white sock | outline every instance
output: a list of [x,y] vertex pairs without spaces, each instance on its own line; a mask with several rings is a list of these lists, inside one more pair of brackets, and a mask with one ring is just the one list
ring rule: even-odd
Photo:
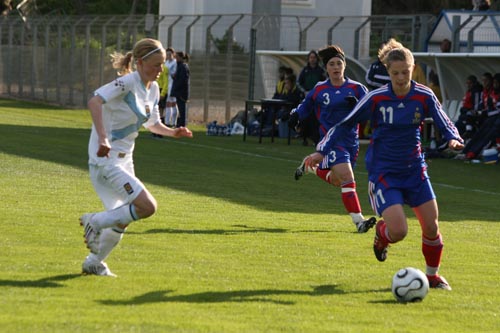
[[352,219],[352,222],[357,225],[359,223],[365,220],[364,215],[363,217],[362,213],[349,213]]
[[437,275],[438,275],[438,273],[439,267],[434,267],[426,266],[426,275],[432,276]]
[[96,226],[101,229],[108,228],[115,226],[119,224],[127,225],[137,219],[135,211],[135,206],[127,204],[126,205],[116,208],[112,210],[100,212],[95,214],[92,219]]
[[169,125],[175,126],[177,121],[178,115],[178,111],[177,107],[167,107],[166,110],[166,123]]
[[104,261],[108,257],[111,252],[118,244],[123,237],[123,232],[117,231],[120,229],[112,228],[108,228],[103,230],[100,236],[99,241],[99,252],[96,256],[99,261]]

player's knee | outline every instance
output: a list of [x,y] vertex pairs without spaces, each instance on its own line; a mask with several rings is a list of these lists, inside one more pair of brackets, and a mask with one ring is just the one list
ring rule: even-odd
[[422,227],[422,231],[423,235],[427,238],[432,239],[436,238],[439,234],[439,228],[437,223],[435,224],[425,225]]
[[143,219],[151,216],[156,212],[157,208],[157,203],[155,199],[153,198],[148,199],[150,200],[144,200],[137,204],[137,202],[135,205],[136,211],[139,218]]
[[391,228],[389,231],[389,235],[391,239],[393,242],[397,242],[401,241],[407,236],[408,230],[406,227],[402,226],[395,228]]

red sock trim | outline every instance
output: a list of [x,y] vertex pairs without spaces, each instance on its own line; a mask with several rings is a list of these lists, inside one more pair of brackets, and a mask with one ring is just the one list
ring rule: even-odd
[[345,207],[348,213],[361,213],[361,208],[358,196],[356,190],[356,184],[355,181],[344,184],[341,185],[342,191],[342,200]]
[[443,244],[441,235],[439,234],[436,238],[432,239],[427,238],[424,236],[422,236],[422,252],[424,256],[427,266],[434,267],[439,267],[441,260],[443,248]]

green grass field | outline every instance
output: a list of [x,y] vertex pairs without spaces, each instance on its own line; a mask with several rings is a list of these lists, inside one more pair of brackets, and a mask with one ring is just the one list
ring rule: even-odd
[[[208,137],[203,126],[194,126],[193,140],[154,139],[145,131],[138,137],[135,155],[136,173],[157,199],[160,208],[154,216],[131,225],[122,241],[106,262],[118,278],[80,276],[81,264],[87,254],[78,220],[81,214],[102,209],[89,180],[87,168],[87,145],[91,119],[87,111],[60,109],[41,105],[0,99],[0,184],[1,188],[0,259],[0,332],[498,332],[500,325],[500,245],[500,165],[467,164],[456,160],[437,159],[429,161],[429,170],[440,207],[440,223],[445,243],[441,271],[454,289],[450,292],[432,289],[422,303],[397,304],[390,291],[391,278],[399,268],[410,266],[424,269],[418,221],[408,209],[410,230],[406,239],[390,248],[388,261],[379,264],[372,252],[373,232],[357,234],[342,205],[339,190],[309,175],[297,182],[293,179],[293,171],[303,157],[314,149],[295,142],[289,146],[280,139],[272,145],[267,137],[261,145],[251,136],[244,143],[241,137]],[[363,160],[364,146],[356,170],[358,189],[366,217],[371,214],[366,193],[367,178]]]

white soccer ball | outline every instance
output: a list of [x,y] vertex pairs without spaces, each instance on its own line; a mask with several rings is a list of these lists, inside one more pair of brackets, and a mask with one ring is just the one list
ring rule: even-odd
[[397,301],[402,302],[418,302],[423,300],[428,293],[429,287],[428,279],[424,273],[418,269],[410,267],[400,269],[393,277],[391,289],[393,294]]

